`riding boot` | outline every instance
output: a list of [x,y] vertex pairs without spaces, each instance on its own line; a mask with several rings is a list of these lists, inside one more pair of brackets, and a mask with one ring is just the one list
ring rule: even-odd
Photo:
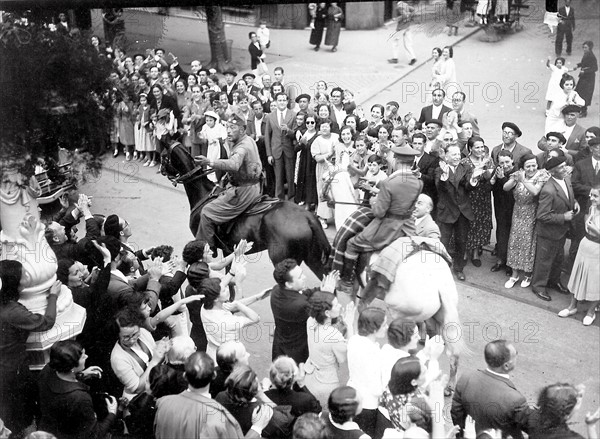
[[342,291],[351,292],[354,286],[354,272],[356,264],[356,259],[350,259],[346,257],[344,260],[344,264],[341,271],[340,276],[340,280],[339,284],[338,289]]

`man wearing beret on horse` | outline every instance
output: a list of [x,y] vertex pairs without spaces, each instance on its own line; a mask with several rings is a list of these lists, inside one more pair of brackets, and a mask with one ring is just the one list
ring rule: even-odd
[[246,133],[246,122],[235,113],[227,120],[227,140],[230,145],[231,154],[228,159],[209,160],[206,156],[196,156],[195,161],[201,166],[209,166],[216,170],[228,172],[228,181],[226,187],[217,198],[207,203],[202,209],[197,238],[205,239],[216,256],[215,229],[218,225],[232,221],[249,208],[261,195],[260,180],[262,173],[262,168],[256,143]]
[[376,198],[371,200],[371,205],[375,218],[366,226],[364,230],[348,241],[346,251],[344,255],[344,265],[342,269],[340,286],[342,290],[351,291],[353,284],[353,276],[356,263],[359,253],[377,251],[382,249],[400,237],[416,235],[415,221],[412,215],[412,211],[419,194],[421,193],[423,184],[414,174],[411,169],[418,152],[409,146],[391,147],[396,162],[395,171],[385,180],[380,183],[380,191]]

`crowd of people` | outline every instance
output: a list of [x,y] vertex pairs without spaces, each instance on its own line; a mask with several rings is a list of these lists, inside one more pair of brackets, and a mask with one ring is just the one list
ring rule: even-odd
[[[177,257],[169,244],[134,250],[129,242],[134,228],[121,216],[92,214],[90,197],[73,192],[61,211],[46,227],[46,238],[58,258],[57,281],[51,289],[45,315],[33,314],[17,301],[23,266],[14,261],[0,261],[0,417],[17,435],[34,425],[59,438],[123,436],[164,438],[213,437],[319,438],[466,437],[521,437],[523,431],[535,438],[580,438],[567,423],[580,404],[584,389],[562,382],[542,388],[535,408],[530,405],[509,378],[518,358],[515,346],[504,340],[491,341],[483,350],[487,370],[461,375],[452,399],[452,430],[439,411],[444,405],[445,378],[439,375],[438,359],[444,347],[440,337],[422,339],[415,322],[388,320],[383,310],[370,306],[357,314],[352,302],[342,307],[343,281],[351,281],[357,252],[381,249],[399,236],[415,234],[440,241],[451,254],[456,279],[465,280],[464,267],[469,262],[478,269],[496,221],[496,261],[490,271],[506,273],[505,288],[528,287],[542,300],[551,300],[548,289],[573,296],[559,317],[576,315],[579,301],[587,304],[583,325],[592,325],[600,298],[597,286],[600,234],[600,127],[583,127],[577,122],[591,102],[596,68],[592,42],[585,42],[585,70],[578,84],[557,62],[549,88],[547,128],[538,143],[539,155],[517,141],[524,134],[513,120],[502,123],[500,145],[485,145],[476,115],[466,106],[467,96],[458,90],[452,47],[436,48],[430,84],[431,104],[403,115],[397,101],[371,105],[369,115],[353,101],[353,91],[319,81],[313,95],[296,92],[278,66],[269,74],[226,72],[219,76],[195,59],[186,73],[175,56],[159,48],[132,55],[102,45],[96,36],[91,44],[114,63],[108,95],[114,115],[108,145],[114,153],[155,168],[166,145],[179,142],[205,166],[227,159],[242,139],[256,155],[264,174],[263,193],[306,207],[328,228],[340,207],[327,202],[330,185],[348,180],[358,208],[371,207],[376,221],[348,241],[340,275],[333,270],[317,288],[308,289],[302,267],[289,258],[274,266],[274,287],[237,301],[246,273],[244,256],[253,246],[242,239],[228,258],[215,258],[213,243],[199,238],[189,242]],[[27,368],[25,344],[29,332],[50,329],[56,320],[56,298],[63,283],[71,289],[75,301],[88,311],[85,326],[78,338],[53,344],[49,362],[36,379]],[[250,366],[241,335],[243,328],[260,323],[261,316],[250,306],[268,297],[275,322],[271,365],[265,381]],[[598,412],[585,418],[593,438]],[[85,221],[85,237],[77,238],[77,224]],[[571,240],[568,260],[563,264],[565,240]],[[563,270],[571,274],[566,287],[560,278]],[[343,383],[341,368],[348,366],[349,380]],[[262,47],[259,34],[254,33],[252,43]]]

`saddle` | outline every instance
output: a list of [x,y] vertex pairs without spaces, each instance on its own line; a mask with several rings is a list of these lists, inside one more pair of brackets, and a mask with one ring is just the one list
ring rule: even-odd
[[[264,194],[256,199],[247,209],[236,218],[229,222],[218,226],[215,231],[215,238],[225,247],[224,241],[226,236],[230,235],[233,229],[241,217],[251,216],[265,213],[274,208],[278,204],[283,202],[277,198],[274,198]],[[216,194],[211,195],[208,200],[211,200],[217,197],[219,193],[223,191],[223,189],[219,187],[220,190],[215,190]]]

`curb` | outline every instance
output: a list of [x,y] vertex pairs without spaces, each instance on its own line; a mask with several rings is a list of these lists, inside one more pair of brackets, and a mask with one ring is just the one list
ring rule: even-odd
[[[424,61],[416,64],[414,67],[403,74],[398,78],[385,85],[378,91],[370,95],[366,98],[361,100],[357,105],[362,105],[372,99],[379,94],[384,90],[393,86],[406,77],[415,71],[419,68],[427,64],[433,58],[431,57]],[[483,29],[481,27],[477,27],[472,31],[466,34],[462,37],[450,45],[452,47],[471,37]]]

